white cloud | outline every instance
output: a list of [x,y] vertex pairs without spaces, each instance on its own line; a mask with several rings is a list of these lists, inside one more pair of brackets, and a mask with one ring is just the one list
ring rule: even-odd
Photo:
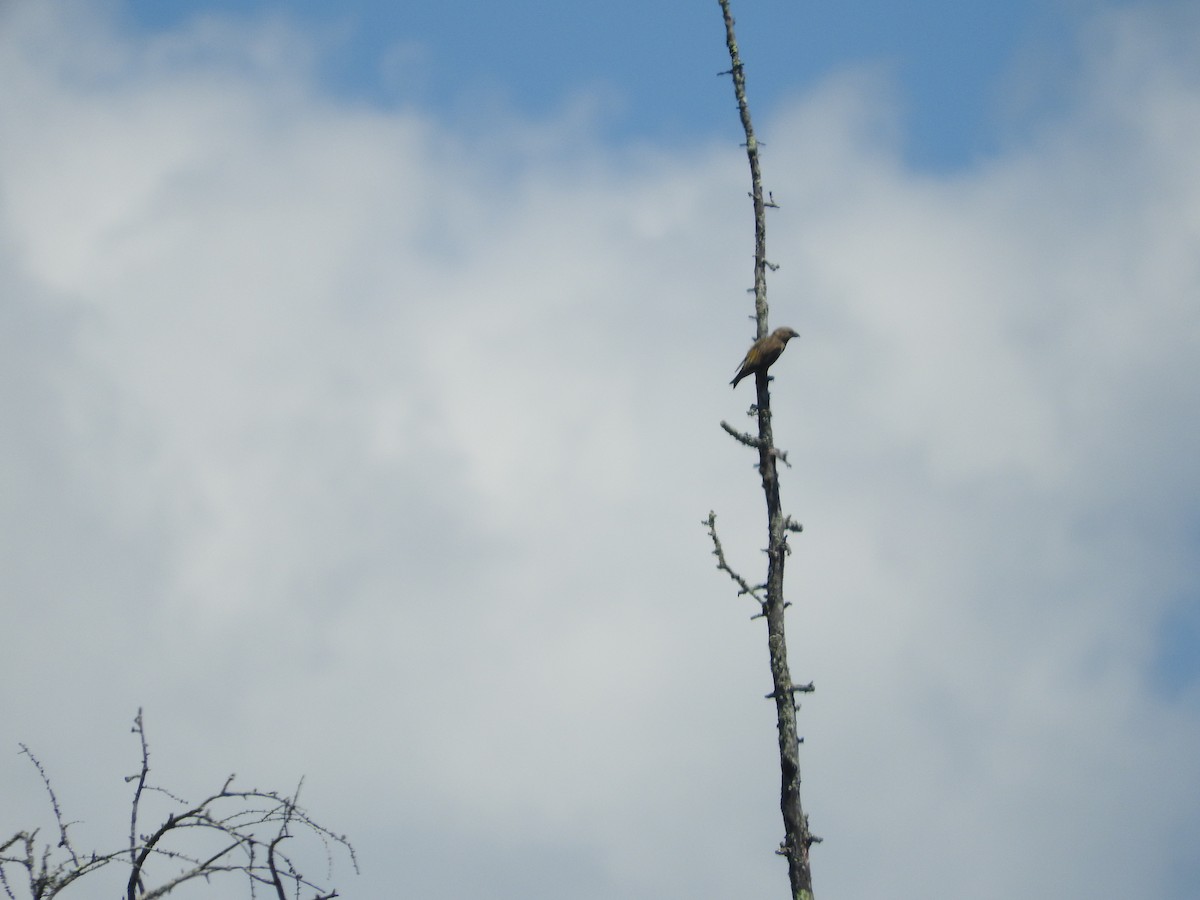
[[[734,147],[670,154],[595,147],[577,113],[468,136],[423,115],[342,108],[310,86],[311,43],[278,23],[234,31],[214,21],[152,42],[42,6],[9,8],[0,20],[2,73],[0,171],[3,403],[15,437],[0,452],[8,628],[0,675],[11,699],[6,733],[40,748],[81,816],[131,764],[122,724],[143,703],[165,782],[206,788],[232,770],[283,788],[306,772],[311,808],[363,849],[364,877],[340,883],[345,894],[557,896],[586,876],[575,897],[754,896],[780,890],[772,730],[760,627],[713,570],[699,519],[713,507],[732,559],[752,576],[762,538],[752,461],[717,430],[750,402],[724,385],[747,340],[750,232],[742,161]],[[769,186],[784,205],[771,219],[774,315],[804,334],[778,365],[776,437],[793,453],[784,495],[807,528],[791,561],[796,675],[819,685],[801,713],[818,890],[848,896],[1090,895],[1099,888],[1183,898],[1196,832],[1194,755],[1200,743],[1194,688],[1170,700],[1151,688],[1157,623],[1194,588],[1197,327],[1200,92],[1195,65],[1153,13],[1100,18],[1086,39],[1095,50],[1070,111],[1000,157],[954,177],[915,176],[899,164],[882,84],[838,76],[765,129]],[[25,783],[30,773],[6,760],[0,784]]]

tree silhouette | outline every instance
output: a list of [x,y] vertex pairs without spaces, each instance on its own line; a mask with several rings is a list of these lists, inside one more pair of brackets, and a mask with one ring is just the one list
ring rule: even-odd
[[[132,729],[140,740],[141,764],[138,773],[125,779],[135,785],[130,804],[130,829],[127,848],[85,852],[76,847],[70,835],[71,822],[66,821],[47,772],[29,748],[22,744],[21,751],[37,770],[45,788],[58,834],[54,840],[39,839],[40,829],[18,831],[0,846],[0,886],[11,900],[49,900],[102,869],[119,866],[126,867],[125,900],[149,900],[167,896],[189,882],[244,879],[250,897],[259,897],[263,889],[280,900],[301,896],[301,890],[312,890],[311,900],[327,900],[339,896],[336,891],[321,887],[302,874],[284,842],[299,837],[315,838],[323,845],[329,877],[335,849],[343,851],[358,871],[354,849],[346,837],[332,832],[312,819],[298,803],[301,785],[290,795],[256,789],[235,788],[232,774],[219,789],[197,802],[189,802],[150,782],[149,750],[140,708]],[[142,831],[145,808],[150,797],[163,799],[170,810],[151,832]]]

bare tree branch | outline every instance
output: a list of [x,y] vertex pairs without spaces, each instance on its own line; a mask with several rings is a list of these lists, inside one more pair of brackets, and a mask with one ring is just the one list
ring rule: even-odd
[[25,744],[18,744],[22,754],[28,758],[37,770],[49,798],[60,835],[58,846],[67,850],[73,863],[78,864],[78,858],[71,845],[68,833],[68,828],[71,823],[64,823],[58,800],[43,766]]
[[[757,393],[757,401],[750,414],[757,417],[758,436],[740,432],[723,421],[720,426],[738,442],[758,452],[758,469],[766,503],[768,540],[766,584],[752,587],[728,565],[715,529],[715,515],[711,513],[706,521],[719,567],[739,583],[740,593],[749,594],[759,602],[768,626],[768,650],[774,690],[767,696],[775,701],[781,776],[780,804],[785,835],[777,852],[786,857],[793,900],[813,900],[809,849],[818,839],[811,835],[801,802],[796,693],[810,691],[813,686],[796,687],[791,680],[785,634],[784,567],[789,553],[788,534],[801,532],[801,526],[782,512],[777,461],[787,462],[786,455],[774,446],[769,386],[771,380],[765,366],[754,370]],[[723,15],[732,82],[745,139],[745,147],[750,170],[755,229],[754,278],[755,315],[758,340],[769,334],[766,272],[778,269],[766,256],[766,209],[777,206],[771,196],[764,200],[757,138],[754,131],[746,91],[745,70],[737,44],[730,0],[719,0]]]
[[[355,871],[359,871],[355,851],[349,840],[318,823],[298,804],[303,779],[291,796],[256,789],[236,790],[232,774],[218,790],[194,805],[149,782],[149,752],[140,708],[132,730],[140,737],[141,763],[139,773],[125,779],[136,784],[131,800],[129,841],[125,849],[82,857],[72,846],[58,800],[43,766],[23,744],[20,750],[33,762],[45,786],[59,834],[57,845],[39,844],[36,830],[18,832],[0,846],[0,884],[9,900],[19,900],[10,870],[23,872],[31,900],[50,900],[75,881],[106,865],[126,863],[129,869],[125,890],[126,900],[153,900],[167,896],[188,881],[230,875],[246,878],[251,898],[257,896],[256,885],[270,886],[278,898],[286,898],[289,888],[298,899],[302,891],[312,891],[313,900],[329,900],[339,895],[307,878],[292,857],[279,848],[284,840],[302,835],[318,839],[324,847],[329,878],[332,874],[334,846],[347,853]],[[139,835],[138,823],[144,815],[148,796],[160,797],[175,807],[151,834]],[[200,850],[215,839],[221,841],[215,849]]]
[[[701,523],[708,527],[709,534],[714,546],[713,554],[717,557],[717,568],[725,572],[738,584],[740,589],[738,595],[749,595],[759,603],[761,608],[765,609],[767,601],[760,593],[767,585],[750,586],[744,578],[730,567],[725,557],[722,545],[716,532],[716,517],[715,512],[710,511],[708,518]],[[760,612],[759,616],[765,614]]]

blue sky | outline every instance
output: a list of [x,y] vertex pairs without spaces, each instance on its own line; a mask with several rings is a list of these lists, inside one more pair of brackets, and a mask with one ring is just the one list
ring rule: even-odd
[[[717,425],[744,423],[750,392],[727,384],[749,341],[752,230],[717,3],[608,4],[566,16],[567,4],[333,4],[47,3],[0,5],[0,412],[9,426],[0,448],[0,689],[6,715],[0,735],[0,835],[45,822],[45,804],[17,740],[39,753],[67,813],[101,850],[127,823],[125,775],[136,759],[127,721],[143,706],[160,782],[187,796],[214,789],[233,770],[250,783],[287,789],[302,776],[313,815],[356,842],[364,873],[334,876],[343,897],[715,898],[782,895],[774,736],[761,625],[713,565],[701,520],[714,509],[730,561],[752,579],[761,558],[761,500],[752,461]],[[772,322],[801,332],[774,370],[775,435],[795,466],[783,473],[784,506],[805,525],[788,568],[793,675],[818,686],[801,710],[804,774],[819,897],[1131,896],[1192,900],[1200,835],[1200,579],[1196,563],[1200,459],[1200,17],[1191,3],[948,4],[739,3],[736,10],[769,188],[780,205],[770,220]]]
[[[131,25],[153,31],[171,30],[197,16],[224,15],[253,19],[266,15],[281,15],[322,36],[321,83],[343,96],[381,104],[410,103],[441,111],[459,109],[478,94],[496,94],[516,112],[538,118],[552,115],[576,96],[600,91],[612,102],[599,130],[609,138],[680,142],[729,131],[736,123],[720,103],[728,83],[711,77],[725,62],[721,23],[708,2],[673,0],[650,4],[622,0],[581,10],[553,0],[504,4],[456,1],[434,4],[292,2],[287,4],[193,0],[169,4],[132,0],[124,6]],[[758,115],[770,115],[780,104],[833,71],[849,66],[881,67],[887,74],[903,111],[906,159],[922,168],[955,168],[992,153],[1011,118],[1039,113],[1060,89],[1076,50],[1074,26],[1100,8],[1121,6],[1115,3],[1016,0],[1001,6],[952,2],[824,4],[769,0],[735,10]],[[1035,97],[1023,89],[1022,74],[1034,65],[1044,76]]]

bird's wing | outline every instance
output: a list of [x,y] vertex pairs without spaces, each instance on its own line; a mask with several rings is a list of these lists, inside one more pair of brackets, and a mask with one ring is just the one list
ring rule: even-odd
[[761,354],[761,347],[760,342],[756,341],[750,348],[737,370],[738,372],[751,370],[758,364]]

